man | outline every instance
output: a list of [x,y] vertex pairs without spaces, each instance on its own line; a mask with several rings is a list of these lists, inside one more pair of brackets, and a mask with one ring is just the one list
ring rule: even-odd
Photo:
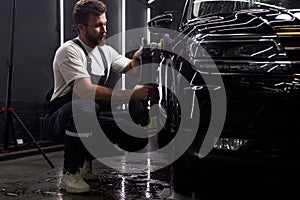
[[[73,118],[74,114],[84,116],[83,118],[88,120],[94,110],[89,110],[87,104],[92,101],[101,104],[110,103],[112,96],[113,90],[107,87],[100,85],[105,83],[107,79],[107,74],[111,69],[121,73],[125,73],[139,65],[139,58],[142,52],[141,49],[134,53],[132,60],[118,54],[113,48],[105,44],[106,36],[106,7],[104,3],[98,0],[79,0],[75,5],[73,12],[74,21],[78,30],[78,37],[63,44],[57,51],[53,62],[54,78],[54,91],[51,98],[50,108],[48,113],[45,118],[45,128],[56,134],[61,134],[65,135],[64,173],[61,180],[60,186],[68,192],[73,193],[81,193],[90,191],[90,187],[84,180],[93,180],[98,179],[96,175],[92,173],[91,163],[92,159],[82,143],[79,137],[87,137],[91,131],[88,126],[81,132],[77,131]],[[150,91],[149,86],[138,86],[131,90],[114,90],[114,101],[121,102],[128,102],[129,99],[135,101],[143,101],[148,100]],[[76,101],[71,102],[72,96],[72,92],[78,97]],[[94,81],[94,77],[98,77],[99,83]],[[102,108],[96,104],[96,111]]]

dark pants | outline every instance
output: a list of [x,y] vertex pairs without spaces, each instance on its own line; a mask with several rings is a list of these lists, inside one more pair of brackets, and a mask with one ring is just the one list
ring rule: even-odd
[[[120,129],[113,118],[109,117],[99,116],[99,112],[101,109],[100,105],[89,100],[74,100],[72,106],[72,101],[65,104],[57,110],[53,112],[46,115],[43,124],[44,128],[53,138],[55,140],[59,138],[64,140],[65,145],[64,150],[64,167],[67,171],[71,173],[75,173],[78,168],[82,166],[85,158],[93,158],[82,143],[80,138],[71,136],[64,134],[68,131],[74,133],[86,133],[93,132],[93,126],[90,125],[94,118],[96,112],[97,119],[106,135],[111,141],[111,142],[119,145],[123,149],[129,151],[136,151],[141,149],[148,144],[148,139],[140,138],[136,138],[125,133]],[[80,127],[80,130],[77,130],[74,122],[79,119],[82,123],[80,123],[84,125]],[[121,120],[121,123],[126,126],[126,121]]]

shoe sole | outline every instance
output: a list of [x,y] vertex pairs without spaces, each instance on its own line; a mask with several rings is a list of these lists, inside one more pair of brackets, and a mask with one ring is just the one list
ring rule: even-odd
[[86,193],[90,191],[90,188],[84,189],[78,190],[80,189],[73,189],[67,186],[62,183],[60,185],[61,189],[65,190],[67,193]]

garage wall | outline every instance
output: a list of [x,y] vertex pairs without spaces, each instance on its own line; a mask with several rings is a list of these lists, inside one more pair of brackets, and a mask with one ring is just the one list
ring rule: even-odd
[[[57,18],[58,14],[58,0],[16,0],[15,32],[13,60],[14,67],[12,85],[12,105],[18,115],[34,137],[38,138],[40,133],[39,124],[40,126],[40,118],[44,112],[43,107],[43,103],[46,92],[51,87],[52,81],[52,62],[56,48],[59,46],[59,26]],[[1,2],[0,11],[0,21],[1,25],[0,40],[0,107],[5,107],[8,70],[7,60],[9,60],[10,46],[12,16],[13,10],[13,0],[6,0]],[[26,135],[24,129],[13,119],[12,127],[14,128],[16,138],[21,138],[25,141],[31,140]],[[2,112],[0,116],[0,147],[4,134],[8,134],[11,141],[13,133],[4,133],[5,116]]]
[[[145,28],[147,25],[147,8],[146,3],[138,0],[132,0],[128,1],[128,0],[126,2],[126,30],[132,30],[140,28]],[[137,34],[127,34],[126,37],[126,51],[128,51],[137,48],[141,45],[141,39],[142,37],[146,37],[147,32],[145,31],[132,31]]]
[[[16,8],[16,19],[14,47],[14,65],[12,97],[14,101],[21,101],[30,102],[41,101],[46,89],[48,88],[52,78],[51,67],[55,49],[58,47],[59,41],[57,18],[57,1],[49,0],[27,0],[25,1],[17,0]],[[11,30],[12,10],[13,0],[7,0],[2,2],[1,3],[0,12],[1,14],[0,21],[3,28],[0,34],[0,45],[1,49],[0,58],[1,78],[0,91],[0,101],[4,101],[5,96],[7,73],[7,63],[9,55]]]
[[152,12],[152,17],[153,17],[159,14],[166,13],[173,13],[174,21],[173,25],[172,26],[175,30],[178,26],[179,22],[181,18],[181,14],[185,4],[186,0],[178,0],[174,1],[170,0],[163,0],[165,1],[160,0],[156,0],[155,2],[151,4],[151,7],[153,7]]
[[2,4],[0,7],[0,23],[2,27],[2,31],[0,33],[0,50],[1,48],[0,55],[0,101],[4,101],[6,92],[6,80],[8,69],[7,63],[9,55],[9,44],[10,34],[11,6],[11,2],[9,1],[4,1],[6,2],[2,2]]
[[74,5],[77,1],[78,0],[64,0],[64,41],[66,41],[73,38],[77,35],[77,30],[76,32],[75,26],[73,22],[72,14]]

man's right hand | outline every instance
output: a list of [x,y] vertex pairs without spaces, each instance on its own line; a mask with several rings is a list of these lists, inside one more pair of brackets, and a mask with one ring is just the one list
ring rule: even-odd
[[134,91],[131,97],[131,100],[136,101],[145,101],[149,100],[149,99],[151,92],[152,86],[146,85],[136,85],[133,90],[134,90]]

